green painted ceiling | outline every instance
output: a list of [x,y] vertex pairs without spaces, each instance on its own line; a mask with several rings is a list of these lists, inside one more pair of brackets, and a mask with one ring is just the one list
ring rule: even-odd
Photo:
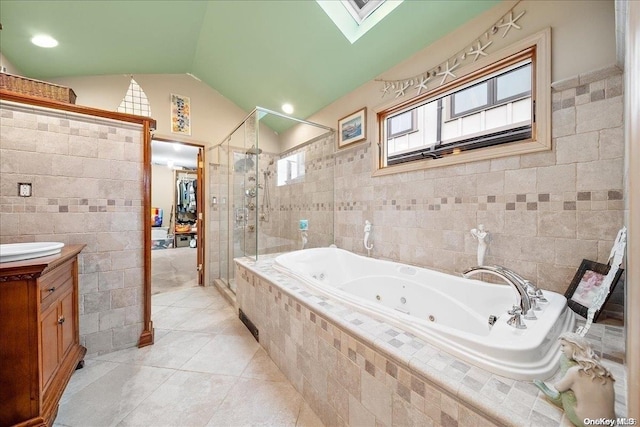
[[[27,76],[45,80],[58,77],[113,74],[143,74],[191,73],[248,112],[257,106],[279,111],[283,102],[294,104],[296,117],[306,118],[357,87],[372,79],[499,2],[499,0],[406,0],[352,46],[314,0],[163,1],[114,1],[2,0],[0,4],[0,49],[7,59]],[[29,42],[36,33],[47,33],[59,41],[59,46],[52,49],[39,48]]]

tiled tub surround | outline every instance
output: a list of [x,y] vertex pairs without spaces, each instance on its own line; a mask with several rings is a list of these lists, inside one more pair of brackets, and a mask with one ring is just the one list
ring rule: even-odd
[[[89,354],[100,354],[136,345],[143,327],[142,292],[143,288],[142,159],[142,127],[115,121],[2,102],[0,114],[0,242],[58,241],[68,244],[87,244],[79,258],[80,328],[81,344],[87,347]],[[33,183],[33,196],[24,198],[17,196],[18,181]]]
[[[397,327],[376,320],[315,293],[300,283],[272,268],[273,257],[264,256],[257,262],[244,258],[237,260],[237,297],[239,306],[259,329],[260,343],[326,425],[365,425],[478,426],[482,425],[543,426],[570,426],[562,411],[547,401],[533,384],[501,377],[462,362]],[[625,368],[619,362],[624,359],[623,328],[596,324],[590,330],[588,338],[616,379],[616,412],[619,417],[626,414],[626,395]]]
[[366,253],[362,243],[364,220],[373,222],[371,256],[434,269],[455,274],[476,263],[477,242],[469,231],[483,223],[491,237],[484,263],[505,265],[534,282],[540,287],[563,294],[583,258],[606,263],[614,239],[623,222],[625,198],[623,188],[624,153],[622,75],[619,69],[613,67],[552,84],[552,126],[553,150],[539,153],[508,157],[378,177],[371,177],[372,147],[369,142],[336,153],[335,176],[335,242],[339,247],[361,254]]
[[[509,315],[507,311],[515,304],[517,292],[510,286],[500,286],[471,279],[358,255],[342,249],[324,247],[286,253],[275,258],[274,268],[302,282],[317,293],[389,324],[398,326],[416,337],[461,360],[499,375],[520,380],[530,380],[549,377],[556,371],[561,353],[557,338],[561,333],[575,330],[575,313],[568,308],[564,296],[546,290],[544,294],[547,300],[535,314],[535,320],[523,319],[524,329],[517,329],[508,325]],[[490,326],[491,316],[496,317]]]

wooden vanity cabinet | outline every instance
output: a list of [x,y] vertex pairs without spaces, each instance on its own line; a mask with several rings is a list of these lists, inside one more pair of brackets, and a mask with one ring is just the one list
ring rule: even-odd
[[78,255],[85,245],[70,245],[63,248],[60,254],[28,260],[2,263],[0,269],[0,426],[51,426],[57,413],[59,400],[74,370],[81,365],[87,350],[79,344],[78,281]]

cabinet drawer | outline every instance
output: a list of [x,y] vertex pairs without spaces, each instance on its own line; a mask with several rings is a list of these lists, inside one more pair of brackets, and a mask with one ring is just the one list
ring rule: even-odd
[[72,277],[73,262],[68,262],[52,272],[44,275],[37,281],[39,282],[40,298],[42,308],[44,308],[54,301],[73,284],[73,275]]

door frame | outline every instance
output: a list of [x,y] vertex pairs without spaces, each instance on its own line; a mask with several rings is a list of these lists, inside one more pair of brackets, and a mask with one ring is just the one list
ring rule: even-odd
[[197,160],[197,187],[196,196],[197,218],[197,255],[198,285],[204,287],[205,244],[205,196],[204,187],[205,183],[204,168],[204,155],[206,144],[202,142],[194,142],[171,137],[155,136],[146,125],[143,133],[148,136],[145,141],[143,175],[144,199],[144,267],[143,302],[143,320],[145,328],[139,340],[138,347],[145,347],[154,343],[154,333],[151,309],[151,289],[152,285],[151,274],[151,225],[149,219],[149,214],[151,207],[151,196],[152,174],[151,161],[152,149],[151,145],[153,140],[198,147]]

